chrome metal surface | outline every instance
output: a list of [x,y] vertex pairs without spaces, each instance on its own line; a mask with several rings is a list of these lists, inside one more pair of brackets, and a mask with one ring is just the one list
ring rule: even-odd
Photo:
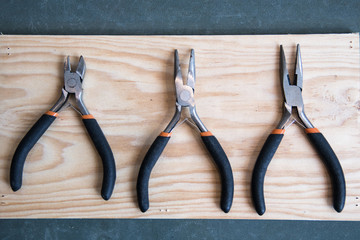
[[[184,107],[190,107],[190,106],[194,107],[195,105],[194,95],[194,91],[192,87],[184,84],[182,77],[181,69],[179,61],[178,51],[176,49],[175,52],[175,78],[176,98],[176,102],[180,105]],[[194,66],[189,67],[189,75],[193,78],[194,74],[190,74],[190,71],[195,72],[194,60],[190,59],[190,63]],[[190,81],[193,86],[194,86],[194,80],[192,79]]]
[[304,108],[303,107],[301,108],[298,107],[297,109],[298,115],[302,122],[305,126],[307,128],[314,128],[314,127],[310,121],[307,117],[304,111]]
[[186,83],[185,85],[182,76],[180,64],[179,59],[178,52],[176,49],[174,52],[174,72],[176,95],[176,102],[175,113],[172,119],[168,125],[163,132],[171,132],[180,120],[182,111],[186,107],[189,111],[191,119],[200,131],[203,132],[207,131],[205,126],[200,119],[196,111],[194,96],[195,81],[196,77],[195,72],[195,58],[194,51],[192,48],[191,51],[187,79]]
[[[277,124],[277,129],[285,129],[293,123],[295,122],[297,123],[304,128],[312,128],[314,127],[310,121],[306,116],[304,111],[303,108],[293,108],[285,103],[284,104],[284,109],[282,117],[278,125]],[[293,114],[293,110],[297,112],[297,114]]]
[[[282,45],[280,45],[280,61],[281,65],[280,70],[281,83],[284,97],[284,110],[282,118],[276,128],[283,129],[291,118],[302,126],[306,128],[314,128],[310,121],[306,116],[304,110],[304,105],[302,95],[303,77],[302,58],[301,60],[300,45],[297,43],[296,58],[294,76],[294,80],[293,84],[291,84],[289,75],[286,64],[286,60],[284,52]],[[294,116],[294,110],[297,116]]]
[[[62,89],[62,93],[60,97],[53,107],[49,110],[56,112],[58,112],[64,108],[64,107],[71,106],[78,111],[81,115],[88,115],[89,113],[84,103],[82,98],[83,94],[82,83],[86,70],[85,62],[82,56],[80,57],[76,72],[71,72],[71,66],[69,57],[68,55],[64,64],[64,86]],[[75,104],[71,104],[72,98],[73,95],[75,99]]]
[[195,56],[194,49],[191,49],[189,64],[188,71],[187,80],[186,84],[193,89],[193,92],[195,89],[196,74],[195,69]]
[[89,111],[87,109],[84,103],[82,98],[83,94],[83,93],[81,90],[80,92],[76,92],[75,94],[76,106],[73,106],[76,108],[77,106],[77,108],[82,115],[89,115]]
[[300,46],[301,45],[297,44],[296,56],[295,67],[295,80],[294,84],[296,84],[301,90],[303,86],[303,71],[301,55],[300,50]]
[[277,124],[277,129],[283,129],[287,126],[286,125],[291,118],[292,116],[292,111],[291,106],[290,106],[285,103],[284,104],[284,108],[282,117],[278,125]]
[[59,112],[62,108],[66,107],[66,103],[68,102],[69,95],[67,91],[63,88],[62,89],[62,93],[60,97],[54,105],[50,110],[51,111],[55,112]]
[[194,107],[190,107],[189,109],[191,118],[194,122],[201,132],[205,132],[209,131],[207,129],[200,119],[196,111],[196,108]]
[[167,127],[165,128],[164,132],[169,133],[171,132],[179,121],[181,117],[181,112],[182,108],[181,105],[176,104],[175,111],[174,115]]
[[79,76],[81,80],[81,83],[84,78],[86,70],[86,66],[83,56],[80,56],[80,57],[76,71],[76,72]]

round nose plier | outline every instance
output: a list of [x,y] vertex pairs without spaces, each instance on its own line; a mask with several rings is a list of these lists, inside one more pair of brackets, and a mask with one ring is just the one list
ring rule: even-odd
[[[103,166],[103,180],[101,194],[103,199],[108,200],[112,194],[116,177],[116,171],[114,158],[110,147],[100,127],[95,119],[86,108],[82,99],[83,94],[82,83],[86,69],[84,58],[81,55],[77,68],[75,72],[72,72],[69,57],[66,60],[64,66],[64,86],[60,97],[53,107],[49,111],[42,115],[20,142],[14,154],[11,165],[10,174],[10,184],[13,190],[16,191],[20,189],[22,185],[22,177],[25,160],[29,152],[57,117],[59,111],[66,107],[70,106],[80,113],[84,124],[102,160]],[[75,96],[75,105],[72,105],[69,100],[71,96]]]
[[230,209],[232,204],[234,187],[232,169],[227,157],[218,140],[207,129],[200,119],[196,111],[194,96],[195,80],[195,69],[194,50],[191,51],[187,81],[184,85],[179,62],[178,51],[175,50],[174,68],[175,82],[176,96],[175,113],[171,121],[165,129],[155,140],[148,151],[141,165],[138,176],[137,185],[137,194],[139,206],[142,212],[146,212],[149,208],[148,185],[151,172],[155,164],[169,141],[172,131],[179,121],[181,117],[181,113],[184,108],[188,109],[190,114],[191,119],[198,129],[199,129],[202,140],[213,159],[220,173],[221,179],[221,208],[226,214]]
[[[345,181],[343,171],[338,159],[331,147],[323,135],[312,124],[305,114],[304,109],[304,105],[302,96],[303,74],[302,64],[300,50],[300,46],[297,45],[296,61],[295,66],[295,76],[294,85],[290,84],[290,80],[288,71],[286,65],[285,55],[282,46],[280,46],[280,75],[284,99],[284,108],[283,115],[276,129],[272,131],[261,150],[256,162],[253,172],[251,185],[253,202],[256,210],[259,215],[263,215],[266,209],[265,205],[263,188],[265,175],[267,168],[277,149],[284,135],[286,127],[290,126],[293,122],[297,122],[300,126],[304,127],[306,135],[320,156],[326,167],[331,179],[333,191],[333,207],[337,212],[341,212],[345,203],[346,192]],[[295,111],[298,116],[293,116]]]

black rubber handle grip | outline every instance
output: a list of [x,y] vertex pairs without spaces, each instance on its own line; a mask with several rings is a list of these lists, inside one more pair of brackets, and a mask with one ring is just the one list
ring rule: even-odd
[[171,136],[166,137],[162,136],[158,136],[153,143],[146,154],[139,171],[137,182],[137,195],[139,207],[142,212],[146,212],[148,210],[149,206],[148,187],[150,175],[153,168],[160,156],[168,142]]
[[307,135],[310,141],[313,145],[320,156],[326,167],[331,179],[333,192],[333,205],[334,209],[338,212],[342,211],[344,207],[346,195],[346,187],[345,180],[342,168],[336,155],[327,141],[323,135],[319,132],[320,133],[308,133]]
[[22,185],[22,180],[24,164],[27,156],[29,152],[53,122],[56,118],[55,116],[51,116],[44,113],[37,122],[33,126],[24,137],[19,144],[13,156],[10,171],[10,184],[13,191],[16,191],[20,189]]
[[103,168],[103,180],[102,184],[101,195],[104,200],[108,200],[111,196],[113,191],[116,179],[116,170],[115,163],[112,151],[100,127],[95,119],[83,119],[83,122],[97,150],[102,160]]
[[284,135],[285,134],[270,134],[261,150],[257,159],[253,170],[251,186],[252,196],[253,202],[256,210],[259,215],[263,215],[266,211],[263,188],[265,176],[268,166],[274,155]]
[[233,200],[234,188],[234,183],[232,169],[229,161],[223,149],[218,141],[215,136],[201,136],[202,139],[206,147],[213,159],[219,171],[221,179],[221,200],[220,205],[222,210],[226,213],[230,211],[232,204]]

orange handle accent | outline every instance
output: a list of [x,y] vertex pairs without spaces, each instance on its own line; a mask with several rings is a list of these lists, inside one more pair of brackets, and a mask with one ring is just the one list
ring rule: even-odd
[[285,133],[285,129],[275,129],[270,133],[273,134],[284,134]]
[[94,119],[93,115],[89,114],[87,115],[82,115],[82,119]]
[[305,130],[306,134],[315,133],[320,133],[320,131],[316,128],[308,128],[306,129]]
[[58,116],[58,113],[52,111],[48,111],[44,114],[56,117]]
[[159,136],[164,137],[171,137],[171,133],[163,132],[161,132]]
[[202,137],[209,136],[213,136],[213,134],[209,131],[205,132],[201,132],[200,134]]

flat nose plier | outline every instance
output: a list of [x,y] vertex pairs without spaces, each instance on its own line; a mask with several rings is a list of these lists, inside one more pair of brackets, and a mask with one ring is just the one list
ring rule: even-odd
[[[300,50],[300,46],[297,45],[296,61],[295,66],[295,76],[294,85],[290,84],[290,80],[288,71],[286,65],[285,55],[282,46],[280,46],[280,75],[284,99],[284,108],[283,115],[276,129],[268,137],[258,157],[253,171],[251,187],[253,200],[257,213],[262,216],[265,212],[265,205],[263,189],[264,179],[267,168],[277,149],[285,133],[285,128],[291,125],[294,121],[304,128],[308,138],[320,156],[326,167],[331,179],[333,191],[333,207],[337,212],[341,212],[344,206],[346,193],[345,181],[343,171],[338,159],[331,147],[323,135],[312,124],[306,116],[304,110],[304,105],[302,96],[303,74],[302,64]],[[293,116],[293,112],[297,112],[297,117]]]
[[[28,153],[57,117],[59,111],[66,107],[70,106],[80,113],[84,124],[102,160],[103,166],[103,180],[101,194],[103,199],[108,200],[112,194],[116,177],[116,171],[114,158],[110,147],[98,123],[86,108],[82,99],[83,94],[82,83],[86,69],[84,58],[81,55],[77,68],[75,72],[72,73],[69,58],[68,56],[64,64],[64,86],[60,97],[53,107],[49,111],[42,115],[20,142],[14,154],[11,165],[10,174],[10,184],[13,190],[16,191],[20,189],[22,185],[22,179],[24,164]],[[69,100],[70,96],[74,96],[76,105],[72,105]]]
[[178,51],[175,49],[174,70],[176,96],[175,113],[171,121],[165,129],[155,140],[148,151],[141,165],[139,172],[137,183],[137,194],[139,206],[142,212],[146,212],[149,208],[148,185],[151,172],[154,166],[164,149],[170,138],[172,131],[181,118],[181,113],[184,107],[188,109],[192,120],[199,130],[202,139],[207,149],[211,155],[220,173],[222,186],[221,189],[221,208],[225,213],[229,212],[232,204],[234,187],[232,169],[227,157],[224,151],[218,141],[205,126],[200,119],[196,112],[194,96],[195,80],[195,67],[194,50],[191,50],[187,81],[185,85],[183,81],[179,62]]

